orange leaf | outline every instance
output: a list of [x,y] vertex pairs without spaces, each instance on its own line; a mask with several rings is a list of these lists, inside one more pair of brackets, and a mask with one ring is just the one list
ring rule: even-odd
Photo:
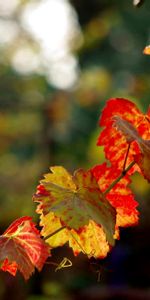
[[21,272],[25,279],[27,280],[34,271],[35,267],[40,271],[42,268],[45,261],[49,255],[49,247],[45,243],[40,237],[39,231],[35,228],[35,224],[32,222],[30,217],[23,217],[14,221],[8,228],[0,237],[0,256],[1,268],[3,271],[7,271],[14,275],[16,274],[17,268]]

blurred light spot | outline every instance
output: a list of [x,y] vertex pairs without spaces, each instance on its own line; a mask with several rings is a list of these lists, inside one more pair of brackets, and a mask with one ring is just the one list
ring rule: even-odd
[[32,49],[26,46],[21,48],[21,47],[17,49],[13,57],[12,58],[12,65],[14,69],[18,72],[25,74],[31,73],[38,70],[40,65],[39,58],[32,50]]
[[52,64],[50,69],[48,71],[48,76],[50,81],[56,86],[63,89],[73,86],[77,79],[78,69],[77,61],[73,55],[69,55],[68,53],[63,59],[59,60],[53,64]]
[[18,34],[19,30],[17,25],[14,21],[10,21],[0,20],[0,43],[2,43],[3,44],[12,42],[16,37]]
[[12,14],[15,10],[17,7],[19,3],[19,1],[17,0],[0,0],[0,15],[3,16],[8,16]]
[[68,88],[72,86],[75,82],[77,78],[78,74],[77,69],[77,59],[70,54],[73,41],[81,35],[78,23],[76,14],[74,10],[67,0],[46,0],[39,3],[32,3],[27,5],[22,16],[22,22],[25,29],[28,29],[33,36],[39,43],[41,47],[41,54],[43,58],[43,62],[45,66],[45,71],[47,72],[48,80],[58,87],[63,88]]
[[58,54],[61,54],[62,50],[68,50],[68,43],[70,38],[71,40],[73,33],[74,27],[76,26],[74,23],[74,16],[75,18],[74,12],[70,5],[64,0],[46,0],[39,4],[32,4],[28,6],[25,11],[23,16],[25,23],[30,31],[42,42],[42,45],[51,57],[51,59],[53,55],[54,59]]

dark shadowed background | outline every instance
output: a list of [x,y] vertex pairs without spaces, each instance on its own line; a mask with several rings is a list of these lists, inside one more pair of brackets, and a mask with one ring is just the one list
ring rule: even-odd
[[[104,158],[103,149],[96,147],[96,141],[99,134],[98,119],[107,99],[111,97],[124,97],[134,102],[145,113],[150,102],[150,56],[144,56],[142,52],[144,47],[150,43],[150,1],[146,0],[140,8],[133,7],[132,0],[71,0],[0,0],[0,174],[0,228],[1,234],[15,218],[25,215],[33,216],[34,221],[38,223],[38,218],[32,198],[39,180],[44,173],[48,172],[49,166],[61,165],[72,171],[77,168],[83,167],[87,169],[95,164],[103,162]],[[139,202],[139,210],[141,214],[139,225],[134,228],[128,228],[121,231],[121,239],[106,259],[102,261],[89,260],[83,254],[74,259],[72,252],[67,246],[52,251],[52,262],[59,263],[65,255],[73,262],[73,267],[55,272],[55,267],[51,265],[45,265],[41,273],[36,272],[26,284],[20,274],[14,278],[7,273],[0,273],[0,300],[39,300],[58,299],[62,300],[79,299],[150,299],[150,234],[150,201],[149,197],[150,189],[146,181],[141,177],[135,174],[132,185],[136,198]]]

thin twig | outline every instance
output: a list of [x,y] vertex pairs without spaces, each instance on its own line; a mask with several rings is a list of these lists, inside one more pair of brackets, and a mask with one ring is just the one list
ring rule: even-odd
[[64,227],[61,227],[55,231],[45,237],[44,236],[44,240],[47,240],[48,239],[62,230],[66,228],[66,226],[62,226]]
[[111,189],[125,176],[128,171],[132,168],[135,163],[135,161],[132,161],[127,168],[123,171],[122,172],[119,177],[118,177],[114,180],[103,194],[105,195],[108,194]]
[[58,263],[52,262],[45,262],[46,265],[52,265],[57,267],[58,265]]

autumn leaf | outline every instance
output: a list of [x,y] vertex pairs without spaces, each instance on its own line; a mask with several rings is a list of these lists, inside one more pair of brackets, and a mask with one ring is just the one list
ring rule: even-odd
[[[53,212],[49,212],[49,213],[45,215],[41,213],[40,218],[40,226],[42,227],[41,234],[44,238],[52,234],[60,228],[62,227],[62,225],[59,217],[56,216]],[[50,238],[46,239],[46,241],[50,246],[52,248],[63,246],[69,239],[69,232],[66,227],[64,229],[60,231],[56,234],[52,235]]]
[[[135,104],[128,100],[120,98],[115,98],[117,99],[112,99],[108,100],[105,107],[102,112],[100,119],[100,126],[104,127],[98,139],[97,146],[103,145],[104,147],[105,155],[108,160],[120,170],[122,171],[124,162],[128,148],[128,144],[125,137],[122,132],[116,129],[113,125],[114,122],[113,117],[118,116],[132,124],[142,138],[146,140],[150,140],[150,113],[149,109],[146,115],[142,114]],[[140,154],[140,150],[136,142],[132,142],[128,156],[127,160],[126,165],[129,165],[134,159],[135,155]],[[130,174],[136,171],[140,171],[139,167],[135,164],[129,172]]]
[[34,271],[35,267],[40,271],[42,268],[46,260],[49,255],[49,247],[45,243],[40,237],[39,231],[35,228],[35,224],[32,222],[30,217],[21,217],[13,222],[4,233],[0,237],[0,263],[1,267],[0,267],[3,271],[7,271],[13,275],[17,274],[16,273],[17,269],[21,272],[26,281]]
[[[127,174],[106,194],[106,197],[111,204],[116,210],[117,214],[116,219],[116,226],[119,227],[124,227],[136,225],[138,221],[138,216],[139,214],[136,208],[137,208],[138,204],[136,200],[135,201],[134,196],[132,192],[129,187],[130,182],[131,182]],[[95,177],[99,185],[101,190],[105,193],[109,187],[112,182],[120,176],[120,170],[113,166],[109,167],[104,162],[103,164],[95,166],[92,170],[93,174]]]
[[11,275],[15,276],[17,271],[17,266],[16,262],[9,263],[8,259],[7,258],[2,262],[1,263],[0,268],[1,270],[9,272]]
[[[82,252],[89,257],[102,258],[106,257],[111,248],[107,241],[105,232],[102,227],[95,223],[94,221],[90,220],[89,224],[84,226],[79,230],[65,228],[54,235],[51,236],[46,240],[49,244],[51,248],[61,246],[68,242],[74,253],[76,255]],[[128,187],[131,181],[130,180],[127,174],[106,194],[107,199],[116,210],[117,211],[115,231],[114,238],[119,238],[119,227],[124,227],[136,225],[138,222],[138,216],[139,214],[137,210],[138,203],[135,201],[134,196],[129,187]],[[105,192],[113,181],[120,176],[120,170],[112,166],[108,167],[105,162],[104,164],[95,167],[91,170],[102,191]],[[45,238],[62,227],[62,225],[59,217],[56,217],[53,212],[50,212],[44,216],[41,212],[40,217],[42,229],[41,233]],[[48,193],[43,186],[38,189],[42,191],[45,197],[49,197]]]
[[69,245],[73,250],[75,255],[77,255],[81,252],[85,254],[90,258],[92,257],[101,259],[107,256],[108,252],[112,249],[111,248],[106,238],[106,235],[102,227],[97,224],[92,220],[90,220],[89,224],[84,226],[79,232],[75,231],[76,230],[71,230],[71,235],[69,241]]
[[73,229],[77,230],[81,229],[84,225],[88,225],[90,220],[92,220],[97,224],[103,227],[107,238],[108,242],[113,245],[114,243],[114,239],[113,237],[115,228],[116,214],[115,209],[111,205],[105,198],[100,190],[98,185],[90,170],[86,172],[81,169],[76,171],[72,177],[63,167],[51,167],[51,173],[46,174],[40,185],[37,190],[37,191],[33,198],[35,202],[39,202],[37,210],[38,213],[46,215],[50,212],[53,212],[56,216],[60,218],[61,224],[69,229]]
[[127,142],[130,143],[134,141],[138,144],[140,151],[141,152],[136,155],[135,156],[135,160],[138,164],[145,178],[150,182],[150,140],[144,140],[139,134],[132,124],[125,120],[117,116],[113,117],[115,124],[120,131],[122,132],[125,137]]
[[54,213],[51,212],[46,215],[40,214],[40,226],[42,226],[42,230],[41,233],[46,240],[46,241],[50,246],[52,248],[62,246],[68,242],[69,245],[72,249],[75,256],[81,252],[90,257],[98,258],[102,258],[106,257],[111,248],[109,244],[106,239],[106,235],[102,227],[98,225],[93,221],[89,221],[89,224],[84,226],[79,230],[70,229],[64,228],[60,231],[53,235],[48,238],[45,238],[51,234],[61,228],[61,223],[60,218],[55,216]]

